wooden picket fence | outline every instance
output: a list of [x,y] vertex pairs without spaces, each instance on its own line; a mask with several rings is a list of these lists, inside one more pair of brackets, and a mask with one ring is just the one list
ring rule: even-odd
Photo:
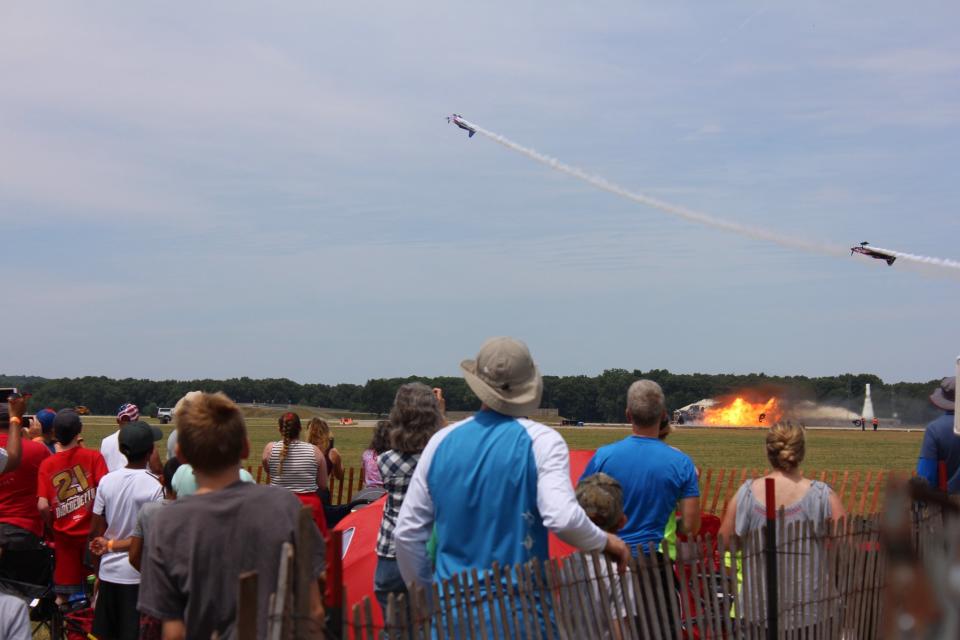
[[[806,472],[807,477],[828,483],[842,501],[848,513],[866,515],[878,513],[881,507],[884,489],[889,478],[910,475],[905,473],[892,474],[883,470],[852,471],[821,470]],[[728,468],[704,468],[698,469],[701,495],[701,510],[705,513],[721,515],[725,505],[735,494],[740,485],[749,478],[759,478],[769,471],[768,469]],[[331,505],[348,504],[363,487],[363,474],[361,469],[350,467],[344,469],[344,477],[340,479],[330,478]],[[246,467],[259,483],[269,482],[268,474],[260,464],[255,469],[251,466]]]
[[[427,640],[485,640],[489,638],[522,638],[542,640],[571,640],[591,638],[683,640],[689,638],[765,639],[771,625],[765,584],[766,558],[761,530],[742,539],[726,540],[706,535],[678,545],[676,562],[639,547],[623,574],[606,557],[596,552],[505,568],[494,566],[486,572],[469,571],[434,585],[431,594],[415,589],[408,598],[390,596],[382,627],[375,625],[369,598],[356,605],[350,613],[348,635],[354,639]],[[878,638],[882,613],[881,598],[887,567],[880,549],[880,516],[856,517],[840,522],[785,524],[781,513],[778,523],[776,600],[774,610],[779,639]],[[742,581],[738,579],[738,562],[742,568]]]

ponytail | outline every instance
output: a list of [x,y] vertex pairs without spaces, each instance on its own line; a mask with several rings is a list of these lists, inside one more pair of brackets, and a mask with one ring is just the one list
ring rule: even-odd
[[295,413],[291,412],[286,412],[279,420],[279,425],[282,436],[282,444],[279,456],[279,461],[277,475],[281,474],[283,470],[283,465],[288,455],[289,446],[292,441],[297,440],[301,430],[301,424],[299,416]]

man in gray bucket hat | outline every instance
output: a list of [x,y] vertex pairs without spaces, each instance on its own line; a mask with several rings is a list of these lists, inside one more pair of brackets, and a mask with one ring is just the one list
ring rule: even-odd
[[[587,550],[603,550],[621,563],[630,553],[619,537],[604,532],[592,522],[576,500],[570,476],[568,446],[555,430],[526,418],[541,404],[543,380],[525,344],[513,338],[499,337],[486,340],[475,360],[464,360],[460,365],[467,383],[483,404],[474,416],[440,430],[431,439],[422,454],[401,509],[395,534],[397,561],[405,581],[429,586],[433,580],[444,580],[469,569],[486,570],[495,562],[503,566],[519,564],[534,559],[548,560],[548,530],[576,548]],[[433,571],[425,548],[434,526],[437,534],[436,566]]]
[[921,447],[917,468],[918,475],[924,478],[932,487],[937,487],[939,480],[938,475],[939,463],[944,460],[947,470],[947,489],[950,494],[960,494],[960,438],[954,432],[954,414],[956,377],[945,377],[930,396],[931,403],[945,413],[927,425]]

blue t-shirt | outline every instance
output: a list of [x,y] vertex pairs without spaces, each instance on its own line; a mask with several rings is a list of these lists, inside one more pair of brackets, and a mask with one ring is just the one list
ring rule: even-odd
[[960,493],[960,437],[954,434],[954,412],[950,411],[927,425],[921,447],[917,470],[919,475],[925,478],[932,487],[938,487],[938,461],[945,461],[947,468],[948,492],[952,494]]
[[668,519],[674,511],[680,499],[700,496],[696,470],[692,460],[684,453],[655,438],[632,435],[618,442],[599,448],[588,464],[581,478],[600,472],[610,475],[622,485],[624,497],[624,512],[628,519],[626,526],[616,533],[630,546],[661,541]]

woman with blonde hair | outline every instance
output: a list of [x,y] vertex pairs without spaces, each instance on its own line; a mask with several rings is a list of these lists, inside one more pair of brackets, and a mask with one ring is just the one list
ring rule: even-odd
[[[728,538],[734,535],[742,537],[766,525],[765,483],[767,478],[774,479],[776,510],[783,510],[785,524],[808,521],[812,522],[816,531],[820,531],[826,520],[839,520],[847,516],[842,503],[833,490],[825,483],[805,478],[800,468],[805,456],[805,428],[787,423],[777,423],[770,428],[766,437],[766,453],[772,470],[761,478],[746,481],[727,505],[718,534]],[[816,599],[818,588],[816,575],[800,575],[795,578],[807,584],[801,591],[808,591]],[[805,620],[793,619],[793,626],[806,626],[817,622],[809,614]],[[812,541],[803,544],[809,547],[810,554],[816,552]]]
[[267,443],[263,450],[262,461],[269,474],[270,484],[287,488],[304,504],[311,507],[314,519],[322,533],[326,534],[327,529],[322,502],[317,493],[327,488],[328,476],[325,458],[319,448],[299,438],[302,428],[299,416],[292,412],[287,412],[278,419],[278,426],[282,440]]
[[765,478],[773,478],[775,485],[776,509],[784,508],[787,522],[795,520],[810,520],[818,523],[827,519],[839,520],[847,515],[840,500],[826,483],[805,478],[800,467],[805,455],[805,429],[791,424],[777,423],[770,428],[766,437],[766,453],[772,470],[762,478],[745,481],[727,507],[719,533],[728,536],[735,534],[741,536],[764,525],[766,521],[765,490]]
[[313,417],[308,424],[308,430],[307,441],[318,448],[324,456],[329,477],[342,480],[344,476],[344,471],[341,454],[334,446],[334,440],[328,422],[318,417]]

